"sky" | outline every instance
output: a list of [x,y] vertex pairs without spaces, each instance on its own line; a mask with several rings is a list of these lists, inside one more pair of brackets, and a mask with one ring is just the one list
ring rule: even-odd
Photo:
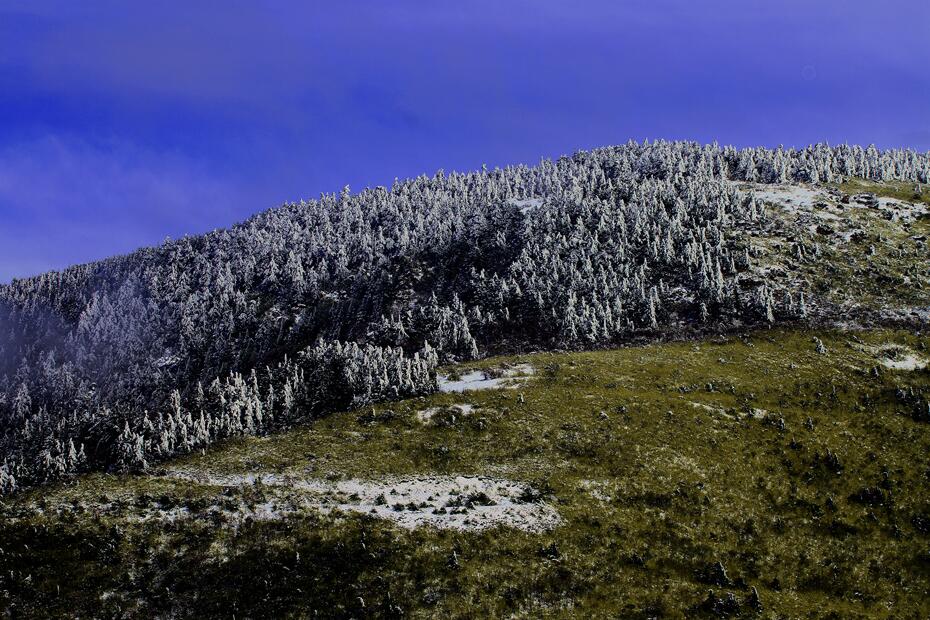
[[742,146],[805,146],[822,140],[930,150],[930,3],[925,0],[701,0],[472,0],[464,1],[360,0],[281,2],[163,0],[159,2],[0,0],[0,282],[130,251],[173,238],[228,226],[266,208],[350,187],[354,191],[425,173],[524,163],[635,139],[684,139]]

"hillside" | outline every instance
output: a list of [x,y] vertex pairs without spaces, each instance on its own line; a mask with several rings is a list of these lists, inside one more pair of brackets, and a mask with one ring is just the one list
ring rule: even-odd
[[439,369],[439,393],[340,412],[273,436],[229,439],[194,455],[167,461],[143,474],[88,474],[70,482],[18,494],[0,505],[0,608],[13,617],[612,617],[923,618],[930,614],[930,403],[930,336],[910,330],[820,330],[768,328],[719,337],[583,353],[542,353],[490,358]]
[[528,166],[437,175],[280,206],[227,229],[0,286],[0,610],[11,617],[756,617],[783,618],[927,617],[930,591],[930,351],[930,154],[845,146],[771,150],[660,142],[602,148]]
[[772,325],[855,326],[859,327],[924,325],[930,304],[927,240],[930,156],[912,151],[821,145],[800,149],[741,149],[677,141],[612,146],[530,166],[425,176],[354,194],[348,191],[268,210],[235,227],[0,286],[0,495],[94,471],[144,471],[174,456],[198,451],[225,439],[286,429],[331,412],[435,392],[437,365],[525,351],[598,349]]

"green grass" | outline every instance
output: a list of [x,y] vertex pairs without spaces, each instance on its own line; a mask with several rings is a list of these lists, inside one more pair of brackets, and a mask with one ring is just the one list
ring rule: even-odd
[[[209,505],[224,501],[262,502],[267,491],[260,487],[223,490],[161,477],[95,475],[14,497],[0,509],[0,606],[14,616],[245,617],[473,617],[681,618],[708,615],[700,606],[712,588],[720,598],[730,591],[744,605],[734,616],[785,618],[927,617],[930,612],[930,536],[920,520],[930,515],[930,424],[912,419],[910,393],[930,392],[930,372],[886,369],[880,362],[895,353],[877,348],[888,343],[927,359],[930,338],[900,331],[818,332],[829,352],[816,354],[812,332],[773,330],[701,342],[683,342],[590,353],[542,354],[484,360],[468,368],[526,362],[538,369],[535,379],[520,388],[432,396],[335,415],[272,437],[239,439],[164,465],[167,469],[218,473],[287,472],[316,478],[371,478],[407,474],[483,474],[532,482],[561,514],[563,525],[537,535],[506,528],[482,532],[405,530],[364,515],[303,513],[281,521],[234,524],[207,520]],[[417,410],[456,403],[475,404],[476,413],[448,427],[417,422]],[[140,506],[186,507],[194,518],[167,522],[133,520]],[[710,583],[708,567],[719,560],[731,579],[727,586]],[[745,603],[752,587],[758,588],[764,611],[756,614]]]

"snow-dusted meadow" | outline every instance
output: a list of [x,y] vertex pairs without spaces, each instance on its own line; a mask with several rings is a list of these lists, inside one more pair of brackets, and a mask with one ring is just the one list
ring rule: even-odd
[[[219,504],[208,510],[225,516],[233,521],[242,521],[248,518],[259,520],[278,520],[308,510],[329,513],[337,511],[361,513],[393,522],[406,529],[422,527],[462,530],[482,530],[498,526],[511,527],[530,532],[545,531],[558,525],[561,520],[556,510],[545,502],[539,501],[533,489],[527,484],[512,480],[482,476],[452,476],[434,475],[395,477],[371,480],[349,479],[336,481],[271,473],[257,473],[217,475],[178,470],[167,473],[169,479],[188,481],[201,486],[238,490],[250,488],[262,491],[266,499],[255,503],[243,503],[232,508]],[[186,509],[173,507],[164,509],[150,508],[141,517],[145,519],[176,520],[190,516]]]

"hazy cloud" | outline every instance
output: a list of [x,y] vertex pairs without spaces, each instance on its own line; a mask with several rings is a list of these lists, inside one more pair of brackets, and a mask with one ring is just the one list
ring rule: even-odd
[[98,143],[49,135],[32,141],[7,145],[0,149],[0,264],[0,281],[130,250],[140,246],[159,242],[168,234],[177,236],[231,224],[246,197],[233,179],[219,179],[180,153],[149,151],[128,143],[111,140]]

